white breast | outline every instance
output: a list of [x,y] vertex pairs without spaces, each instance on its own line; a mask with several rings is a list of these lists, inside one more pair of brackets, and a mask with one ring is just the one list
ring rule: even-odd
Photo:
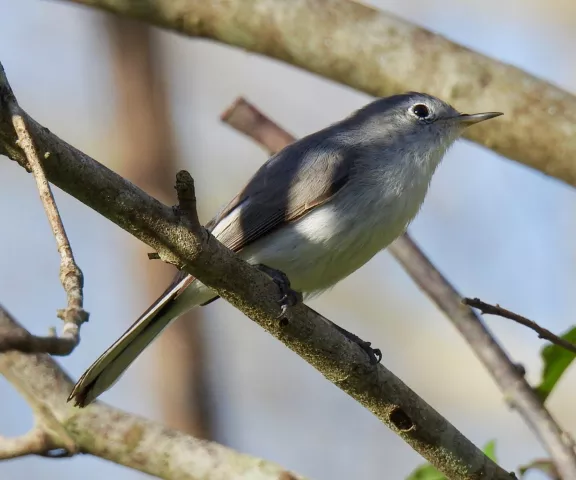
[[287,274],[294,289],[309,294],[317,293],[329,288],[362,266],[404,232],[406,227],[416,214],[424,198],[427,186],[427,181],[424,186],[397,193],[387,196],[366,194],[363,198],[341,198],[323,205],[292,224],[288,225],[247,247],[240,255],[251,263],[262,263],[282,271]]

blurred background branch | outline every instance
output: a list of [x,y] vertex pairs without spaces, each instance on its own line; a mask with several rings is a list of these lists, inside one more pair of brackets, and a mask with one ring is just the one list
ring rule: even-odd
[[385,96],[409,90],[426,92],[453,103],[459,109],[470,113],[498,109],[506,113],[498,123],[487,123],[465,133],[466,137],[510,158],[576,186],[576,163],[571,160],[576,157],[576,97],[519,69],[480,54],[394,16],[354,1],[345,0],[224,0],[220,2],[155,0],[130,1],[108,0],[70,0],[76,3],[104,9],[119,14],[144,20],[152,24],[192,36],[208,38],[281,60],[376,96]]
[[[119,140],[122,160],[118,173],[164,203],[175,203],[174,180],[178,167],[178,157],[164,72],[163,52],[156,33],[149,25],[116,15],[105,15],[104,26],[110,40],[116,99],[116,119],[115,132]],[[206,372],[205,350],[208,346],[204,339],[202,309],[194,309],[169,326],[152,348],[156,350],[152,391],[158,396],[162,407],[162,414],[167,426],[178,429],[199,438],[213,439],[213,412]],[[140,244],[133,256],[133,264],[135,288],[145,292],[143,309],[154,301],[170,283],[177,269],[163,262],[145,260],[149,247]],[[142,265],[146,268],[144,274],[136,273]]]
[[[38,425],[27,434],[15,439],[0,438],[0,460],[28,454],[48,455],[50,451],[63,449],[71,455],[78,452],[91,454],[161,478],[185,480],[219,480],[225,478],[275,480],[281,479],[292,480],[304,479],[271,462],[239,453],[216,443],[198,439],[162,425],[113,408],[99,401],[83,410],[72,407],[66,399],[74,383],[47,354],[26,354],[18,352],[0,354],[0,371],[27,401],[35,413]],[[17,331],[26,330],[0,306],[0,328],[5,331],[13,330]]]

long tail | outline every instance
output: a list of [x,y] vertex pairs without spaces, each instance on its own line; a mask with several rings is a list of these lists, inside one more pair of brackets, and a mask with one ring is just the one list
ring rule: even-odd
[[[190,292],[197,289],[190,285],[195,281],[192,276],[178,277],[175,281],[144,314],[140,316],[124,334],[99,357],[79,379],[68,398],[68,401],[74,400],[76,406],[83,407],[89,404],[104,392],[113,386],[134,361],[143,351],[171,322],[190,309],[207,301],[206,294],[206,287],[199,289],[204,291]],[[190,291],[182,295],[188,287]]]

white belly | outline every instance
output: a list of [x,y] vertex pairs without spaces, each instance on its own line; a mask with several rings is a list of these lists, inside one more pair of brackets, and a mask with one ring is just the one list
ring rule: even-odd
[[318,293],[329,288],[361,267],[380,251],[402,234],[417,212],[421,202],[413,196],[407,203],[400,198],[395,199],[393,209],[391,204],[366,205],[359,209],[331,203],[320,207],[293,224],[271,234],[262,241],[256,242],[245,249],[240,255],[252,264],[261,263],[283,271],[291,281],[292,288],[306,294]]
[[[348,195],[332,201],[316,209],[295,222],[269,234],[264,238],[251,244],[238,254],[251,264],[263,264],[284,272],[290,280],[293,289],[303,293],[305,298],[315,295],[331,287],[361,267],[403,233],[418,211],[426,194],[428,181],[412,182],[411,188],[395,192],[393,187],[381,188],[380,195],[376,190],[368,189],[363,196],[352,198]],[[212,299],[215,293],[196,280],[179,299],[179,303],[186,304],[186,309]]]
[[[238,255],[250,263],[266,265],[284,272],[289,278],[293,289],[303,293],[305,298],[328,289],[367,263],[371,258],[401,235],[416,215],[425,197],[432,174],[445,150],[439,150],[433,153],[436,158],[423,163],[416,156],[410,172],[405,172],[406,165],[384,165],[381,170],[375,169],[370,176],[364,176],[356,187],[356,194],[351,195],[349,190],[345,195],[339,194],[329,202],[317,208],[297,221],[282,227],[243,249]],[[182,303],[199,305],[213,297],[213,292],[199,282],[194,282],[182,296]],[[225,222],[237,221],[242,212],[240,207],[213,230],[215,236],[220,228],[225,228]],[[398,182],[397,178],[405,178],[409,174],[409,182]]]

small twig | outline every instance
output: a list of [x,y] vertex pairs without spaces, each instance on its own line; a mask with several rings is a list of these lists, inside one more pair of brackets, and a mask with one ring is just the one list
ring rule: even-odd
[[194,181],[190,173],[185,170],[180,170],[176,176],[176,183],[175,187],[179,203],[178,206],[178,211],[182,217],[184,219],[193,226],[195,227],[199,226],[199,221],[197,211],[195,191]]
[[[563,474],[563,478],[576,478],[576,455],[572,441],[560,428],[525,379],[517,367],[509,358],[472,310],[462,305],[458,293],[426,257],[408,234],[404,234],[391,245],[388,249],[401,264],[412,278],[445,314],[462,335],[490,373],[504,394],[513,404],[524,419],[531,427],[552,458],[557,468]],[[253,121],[252,117],[257,115],[258,109],[242,99],[236,101],[223,118],[226,123],[255,140],[270,153],[274,153],[295,140],[290,137],[283,146],[276,141],[282,128],[263,115],[258,116],[259,121]],[[264,117],[268,123],[263,131],[262,122]],[[266,132],[272,132],[270,142]]]
[[[57,246],[61,258],[60,269],[60,280],[67,295],[67,308],[58,310],[57,316],[64,321],[62,333],[60,337],[51,338],[30,336],[26,338],[22,337],[17,339],[4,338],[1,344],[15,346],[26,351],[37,351],[43,344],[48,350],[44,351],[60,355],[69,355],[80,342],[80,326],[88,320],[88,314],[83,308],[83,276],[82,272],[76,263],[54,198],[40,159],[26,125],[21,111],[13,95],[8,95],[8,105],[18,140],[18,144],[25,154],[31,171],[35,179],[39,195],[47,215]],[[49,159],[49,153],[45,153],[45,158]],[[0,345],[0,351],[5,351]],[[30,341],[30,345],[25,344]]]
[[295,140],[293,136],[277,125],[265,115],[243,98],[239,97],[234,102],[221,116],[222,121],[232,126],[240,132],[250,137],[261,145],[265,145],[268,150],[272,152],[277,152]]
[[39,427],[33,427],[29,432],[18,437],[10,438],[0,436],[0,460],[5,460],[33,454],[44,456],[50,456],[50,452],[54,450],[55,446],[49,436],[45,433],[43,429]]
[[537,333],[540,338],[545,339],[556,345],[561,347],[576,354],[576,345],[556,335],[550,331],[540,326],[535,322],[525,317],[503,308],[498,305],[492,305],[484,302],[477,298],[463,298],[462,303],[471,307],[479,309],[484,314],[494,315],[513,320],[514,321],[531,329]]

